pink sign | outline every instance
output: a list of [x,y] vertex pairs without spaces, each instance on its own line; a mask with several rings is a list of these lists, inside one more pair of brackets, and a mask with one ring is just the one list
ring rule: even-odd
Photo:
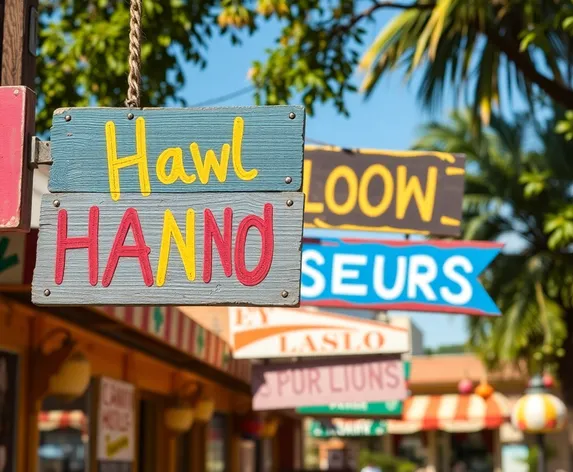
[[28,167],[31,154],[32,137],[34,133],[35,115],[35,95],[32,90],[23,86],[2,86],[0,90],[0,151],[0,231],[29,231],[30,225],[32,186],[32,170]]
[[329,359],[303,363],[253,365],[252,374],[253,410],[291,409],[299,407],[358,401],[363,402],[403,400],[408,395],[404,375],[404,369],[400,360],[388,360],[375,355],[357,360]]

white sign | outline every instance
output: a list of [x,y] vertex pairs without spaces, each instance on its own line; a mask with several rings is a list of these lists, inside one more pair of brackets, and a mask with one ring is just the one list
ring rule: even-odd
[[135,453],[135,423],[134,386],[124,382],[101,377],[100,384],[99,411],[98,416],[97,460],[105,462],[133,462]]
[[390,325],[379,321],[367,320],[338,314],[300,309],[232,307],[229,311],[231,343],[233,350],[233,357],[237,359],[254,359],[379,354],[400,354],[410,351],[410,338],[408,328]]

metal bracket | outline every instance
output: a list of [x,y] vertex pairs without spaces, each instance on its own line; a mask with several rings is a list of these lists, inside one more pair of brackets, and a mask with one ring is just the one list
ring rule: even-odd
[[37,136],[33,136],[32,139],[30,162],[29,164],[31,168],[36,169],[40,165],[51,165],[52,161],[49,141],[44,141],[40,140]]

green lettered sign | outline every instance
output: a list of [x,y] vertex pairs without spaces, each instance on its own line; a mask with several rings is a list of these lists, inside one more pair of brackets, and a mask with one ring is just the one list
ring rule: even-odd
[[[335,416],[358,416],[362,417],[369,416],[400,416],[402,413],[403,405],[403,401],[389,401],[385,402],[371,402],[335,403],[327,405],[303,407],[297,408],[296,411],[298,414],[311,416],[316,415]],[[411,369],[411,361],[404,361],[405,377],[409,381]]]
[[311,437],[319,438],[338,437],[382,436],[387,433],[387,424],[383,421],[364,419],[349,420],[349,419],[336,418],[332,420],[324,421],[313,420],[310,424],[309,433]]

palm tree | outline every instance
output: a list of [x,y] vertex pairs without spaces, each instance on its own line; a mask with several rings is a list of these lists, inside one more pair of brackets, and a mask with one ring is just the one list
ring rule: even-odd
[[407,79],[419,71],[423,76],[418,95],[424,104],[429,106],[440,104],[445,89],[454,89],[456,96],[467,95],[472,106],[472,116],[480,115],[483,122],[487,123],[493,106],[499,103],[502,93],[510,100],[515,87],[532,104],[537,102],[537,90],[543,91],[541,97],[548,97],[555,103],[573,111],[573,4],[568,0],[418,0],[411,3],[376,1],[371,9],[398,5],[403,11],[384,27],[362,58],[361,67],[367,72],[362,87],[366,94],[372,92],[382,76],[399,67],[405,69]]
[[418,149],[430,149],[465,153],[467,157],[462,233],[465,240],[503,240],[507,242],[505,250],[482,276],[484,285],[504,315],[496,319],[474,318],[469,319],[470,344],[490,366],[525,360],[531,372],[546,366],[555,368],[562,387],[566,405],[573,411],[573,284],[573,201],[572,197],[573,175],[573,144],[553,132],[554,120],[548,120],[542,128],[532,126],[528,115],[520,115],[513,124],[493,113],[489,126],[478,136],[471,131],[471,112],[454,112],[448,124],[431,123],[425,127],[422,138],[414,145]]

